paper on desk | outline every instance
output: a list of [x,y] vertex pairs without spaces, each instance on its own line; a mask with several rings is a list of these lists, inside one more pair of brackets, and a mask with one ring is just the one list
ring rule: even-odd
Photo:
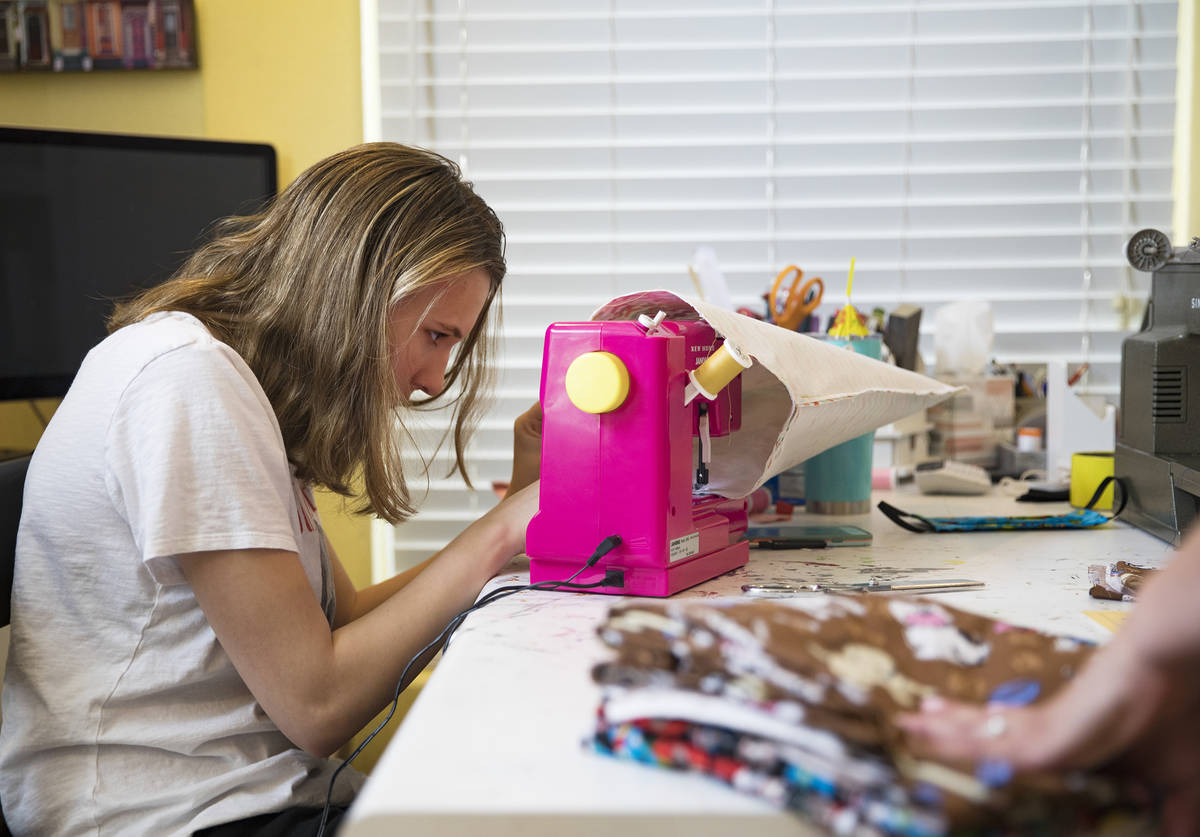
[[1083,614],[1104,627],[1110,631],[1115,633],[1124,623],[1129,614],[1128,611],[1096,610],[1083,611]]
[[611,300],[592,314],[594,320],[623,320],[664,310],[668,319],[704,319],[735,348],[755,359],[754,365],[742,374],[742,429],[728,437],[713,439],[708,485],[716,493],[735,498],[748,495],[769,478],[841,442],[852,439],[949,397],[956,388],[919,374],[884,363],[810,337],[665,290],[651,290],[625,295]]

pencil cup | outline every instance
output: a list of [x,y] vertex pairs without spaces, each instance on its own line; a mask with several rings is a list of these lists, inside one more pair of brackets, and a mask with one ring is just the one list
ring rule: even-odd
[[[860,514],[869,512],[871,498],[874,431],[837,445],[807,460],[805,464],[805,503],[808,512],[818,514]],[[865,337],[837,338],[823,338],[831,343],[877,359],[881,357],[881,338],[877,334]]]

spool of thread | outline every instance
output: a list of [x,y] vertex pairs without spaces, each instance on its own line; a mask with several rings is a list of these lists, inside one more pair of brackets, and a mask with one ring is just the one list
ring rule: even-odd
[[701,395],[710,400],[714,400],[719,392],[743,371],[753,365],[750,359],[725,342],[696,369],[689,373],[689,377]]
[[1038,427],[1021,427],[1017,428],[1016,443],[1018,452],[1036,452],[1042,450],[1042,429]]
[[748,512],[752,514],[766,510],[770,507],[772,499],[769,491],[760,487],[750,494]]
[[871,485],[873,490],[891,490],[895,488],[898,482],[896,469],[892,467],[878,467],[872,469],[872,481]]
[[[1104,478],[1114,475],[1114,452],[1080,452],[1072,454],[1069,495],[1069,502],[1073,507],[1085,507]],[[1108,511],[1113,505],[1113,487],[1110,483],[1093,508]]]

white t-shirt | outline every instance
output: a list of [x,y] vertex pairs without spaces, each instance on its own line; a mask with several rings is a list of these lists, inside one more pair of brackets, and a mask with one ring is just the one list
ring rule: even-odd
[[[15,834],[187,835],[200,828],[300,805],[322,805],[335,762],[306,755],[285,737],[257,703],[218,642],[173,557],[182,552],[271,547],[295,552],[328,616],[334,609],[332,577],[311,491],[292,476],[276,417],[264,392],[244,361],[188,314],[158,314],[116,332],[91,351],[34,453],[26,483],[13,590],[12,642],[4,683],[0,754],[0,799]],[[338,779],[333,803],[347,805],[363,778],[348,768]]]

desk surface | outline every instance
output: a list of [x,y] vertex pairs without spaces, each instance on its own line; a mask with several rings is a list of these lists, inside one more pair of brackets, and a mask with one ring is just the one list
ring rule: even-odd
[[[373,772],[340,834],[349,837],[390,834],[537,835],[585,834],[712,835],[737,832],[762,835],[814,833],[793,816],[704,778],[628,763],[592,753],[583,744],[591,730],[601,691],[590,681],[590,668],[608,652],[594,634],[614,597],[571,593],[527,592],[501,600],[472,615],[459,631]],[[869,516],[815,517],[806,522],[844,522],[864,526],[874,534],[873,546],[793,551],[752,550],[748,566],[678,594],[678,598],[742,595],[741,585],[768,581],[829,582],[959,577],[985,581],[985,589],[935,595],[948,604],[1050,632],[1103,642],[1110,634],[1083,611],[1128,610],[1128,604],[1090,599],[1086,565],[1126,559],[1157,567],[1173,548],[1124,522],[1088,530],[916,534],[904,531],[874,509]],[[967,498],[877,492],[875,498],[926,516],[985,514],[1050,514],[1068,510],[1066,504],[1021,504],[999,494]],[[490,586],[526,579],[525,567],[516,563]]]

